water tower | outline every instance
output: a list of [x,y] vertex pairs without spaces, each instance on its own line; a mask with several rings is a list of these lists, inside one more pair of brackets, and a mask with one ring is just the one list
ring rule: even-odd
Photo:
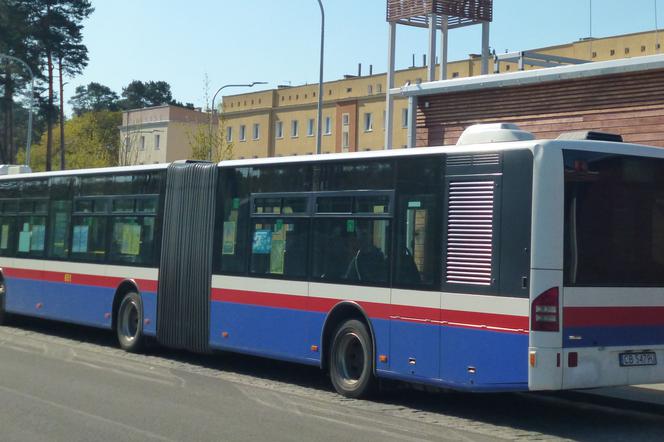
[[435,81],[436,50],[437,30],[441,31],[440,51],[441,79],[447,79],[447,59],[448,33],[451,29],[480,24],[482,25],[482,54],[481,74],[488,74],[489,56],[489,24],[492,20],[493,10],[493,0],[387,0],[387,21],[389,25],[389,42],[386,105],[386,117],[387,123],[385,141],[385,149],[391,148],[392,140],[392,125],[393,103],[390,91],[394,86],[396,32],[398,24],[429,29],[428,38],[428,74],[427,81]]

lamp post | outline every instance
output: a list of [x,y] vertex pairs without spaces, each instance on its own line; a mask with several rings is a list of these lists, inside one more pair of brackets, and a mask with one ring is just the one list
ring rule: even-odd
[[212,123],[216,110],[214,103],[217,95],[224,89],[230,87],[252,87],[258,85],[267,84],[267,82],[260,81],[246,84],[227,84],[220,87],[214,94],[211,103],[211,113],[209,126],[210,146],[208,150],[208,160],[211,161],[212,157]]
[[321,124],[322,116],[323,84],[323,72],[324,50],[324,26],[325,18],[323,5],[321,0],[318,0],[321,13],[320,59],[319,80],[318,102],[317,117],[317,127],[316,150],[316,154],[321,154],[321,146],[322,142],[321,138],[322,130]]
[[32,127],[34,100],[34,76],[32,71],[29,65],[24,61],[16,57],[4,54],[0,54],[0,58],[6,58],[10,60],[18,62],[25,66],[30,75],[30,94],[28,118],[27,138],[26,142],[26,146],[25,165],[29,166],[30,162],[30,155],[32,132]]

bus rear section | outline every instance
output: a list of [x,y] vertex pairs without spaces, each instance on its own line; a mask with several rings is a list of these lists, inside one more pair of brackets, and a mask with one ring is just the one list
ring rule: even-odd
[[557,151],[557,167],[562,173],[556,178],[561,188],[560,198],[554,198],[548,212],[558,212],[561,228],[554,229],[549,239],[560,238],[557,250],[562,266],[556,269],[533,265],[541,283],[534,292],[531,308],[530,388],[584,388],[664,382],[664,160],[658,152],[649,148],[597,142],[591,143],[577,143],[579,147],[567,145]]

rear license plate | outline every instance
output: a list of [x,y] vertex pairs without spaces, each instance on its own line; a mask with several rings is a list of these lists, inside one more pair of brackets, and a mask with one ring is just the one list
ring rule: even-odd
[[630,352],[626,353],[619,353],[619,360],[620,366],[636,366],[657,365],[657,361],[655,352]]

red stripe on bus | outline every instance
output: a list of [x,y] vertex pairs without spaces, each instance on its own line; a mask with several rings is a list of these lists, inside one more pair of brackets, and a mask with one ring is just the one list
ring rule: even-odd
[[[528,316],[521,316],[447,310],[441,310],[433,308],[406,306],[401,305],[395,306],[387,304],[357,301],[369,317],[376,319],[395,319],[411,322],[428,323],[480,329],[486,329],[522,332],[528,332]],[[325,313],[329,312],[342,299],[334,299],[293,295],[287,295],[264,292],[213,288],[211,297],[212,301],[221,302],[227,302],[275,308],[284,308]]]
[[[10,268],[4,267],[3,269],[5,276],[9,277],[70,284],[109,288],[117,288],[121,282],[127,278],[72,273],[47,271],[30,269]],[[154,280],[140,279],[134,279],[140,291],[157,292],[158,282]]]
[[[329,312],[341,299],[334,299],[315,297],[311,297],[296,295],[288,295],[264,292],[241,290],[212,288],[211,301],[226,302],[276,308],[283,308],[307,311],[313,311],[325,313]],[[389,315],[389,305],[376,303],[358,301],[358,304],[362,306],[367,314],[371,317],[388,319]]]
[[660,306],[647,307],[643,306],[635,307],[622,306],[620,307],[564,307],[563,325],[568,327],[589,326],[621,326],[638,325],[642,326],[653,325],[664,325],[664,307]]
[[513,315],[478,312],[473,312],[453,310],[441,310],[441,320],[451,323],[464,324],[480,324],[488,327],[510,329],[517,331],[529,331],[529,320],[528,316],[521,316]]

